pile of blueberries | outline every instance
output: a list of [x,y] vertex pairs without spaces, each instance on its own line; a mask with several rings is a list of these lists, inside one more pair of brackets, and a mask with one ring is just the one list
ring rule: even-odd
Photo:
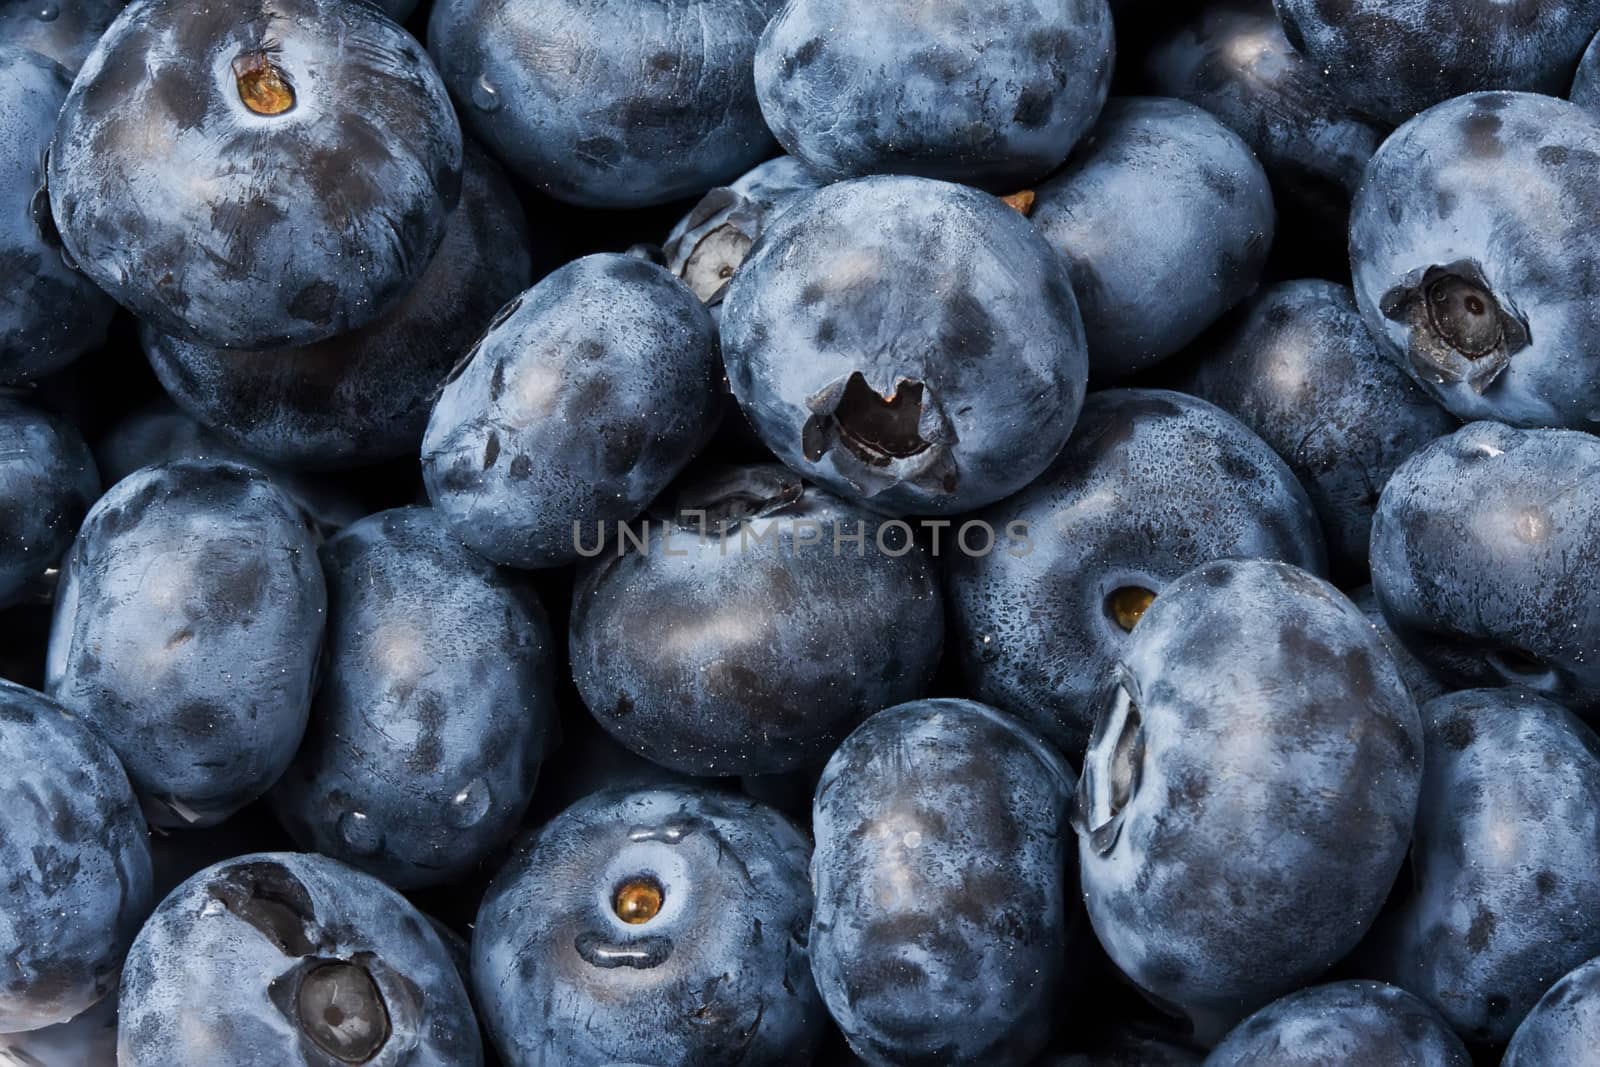
[[12,1067],[701,1067],[781,1065],[1572,1067],[1600,1064],[1600,143],[1599,0],[275,0],[0,0],[0,1063]]

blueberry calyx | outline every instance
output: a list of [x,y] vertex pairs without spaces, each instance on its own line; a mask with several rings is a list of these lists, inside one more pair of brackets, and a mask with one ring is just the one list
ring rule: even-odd
[[1130,690],[1131,680],[1119,665],[1116,679],[1096,718],[1073,805],[1072,824],[1077,832],[1088,836],[1090,845],[1098,855],[1106,855],[1114,848],[1119,838],[1127,806],[1136,794],[1141,783],[1145,743],[1140,712]]
[[1144,587],[1130,584],[1113,589],[1106,597],[1106,610],[1113,623],[1123,632],[1130,632],[1157,596],[1156,592]]
[[779,465],[769,465],[748,467],[726,467],[714,470],[677,496],[674,522],[680,529],[705,535],[728,535],[752,519],[768,517],[791,507],[803,500],[805,487],[799,476]]
[[255,114],[269,117],[285,114],[297,104],[295,92],[288,75],[273,63],[267,48],[237,56],[232,65],[240,98],[245,107]]
[[1480,394],[1508,367],[1510,358],[1532,341],[1526,322],[1496,295],[1476,263],[1463,261],[1452,264],[1428,267],[1414,283],[1394,287],[1381,299],[1380,310],[1388,319],[1406,324],[1410,330],[1407,353],[1416,374],[1436,386],[1465,382]]
[[748,255],[754,244],[752,237],[731,221],[713,229],[700,239],[684,264],[681,274],[683,280],[704,304],[719,304],[734,274]]
[[850,375],[827,386],[810,399],[807,406],[812,413],[802,428],[801,453],[814,464],[831,455],[836,469],[864,496],[870,497],[895,484],[909,483],[944,492],[954,492],[959,477],[948,447],[957,439],[932,390],[924,382],[900,377],[886,393],[874,388],[859,370]]
[[1034,190],[1024,189],[1006,196],[998,198],[1025,217],[1030,217],[1036,201],[1036,194]]
[[296,996],[296,1012],[301,1029],[323,1051],[343,1063],[358,1064],[372,1060],[390,1039],[391,1027],[388,1011],[376,982],[364,967],[347,961],[325,961],[303,974]]

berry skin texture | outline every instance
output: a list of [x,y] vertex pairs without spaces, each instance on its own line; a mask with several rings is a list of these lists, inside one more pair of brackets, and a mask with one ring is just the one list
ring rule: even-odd
[[83,272],[152,327],[206,346],[254,350],[307,344],[363,326],[391,308],[424,271],[441,241],[460,192],[463,145],[449,96],[421,46],[373,5],[332,0],[133,0],[94,47],[66,100],[51,150],[48,173],[50,204],[65,247]]
[[1408,1067],[1471,1067],[1472,1059],[1463,1042],[1426,1002],[1395,986],[1369,981],[1343,981],[1308,988],[1273,1002],[1243,1021],[1207,1057],[1204,1067],[1325,1067],[1330,1064],[1404,1064]]
[[1574,104],[1535,94],[1488,92],[1459,97],[1424,112],[1392,134],[1374,156],[1351,213],[1350,247],[1356,298],[1367,326],[1388,353],[1446,408],[1463,420],[1490,419],[1520,426],[1600,430],[1600,380],[1592,369],[1600,353],[1600,309],[1594,279],[1600,268],[1600,233],[1585,220],[1600,210],[1593,162],[1600,154],[1600,120]]
[[[5,277],[6,295],[0,302],[0,386],[34,380],[65,366],[103,341],[116,304],[64,259],[45,187],[44,163],[58,115],[71,84],[71,72],[44,56],[17,46],[0,31],[0,105],[0,273]],[[0,30],[7,26],[6,7],[0,7]]]
[[882,176],[834,184],[787,210],[771,225],[733,278],[723,303],[721,341],[729,384],[760,437],[779,459],[808,478],[885,514],[949,514],[972,510],[1019,490],[1043,470],[1065,442],[1081,407],[1087,372],[1082,323],[1065,265],[1021,214],[982,191],[919,177]]
[[579,536],[592,540],[596,526],[631,520],[681,472],[714,428],[721,406],[716,384],[716,328],[691,290],[658,266],[625,255],[599,254],[571,262],[501,309],[462,365],[448,378],[431,414],[422,444],[423,475],[430,499],[462,540],[485,557],[505,565],[526,568],[556,567],[579,559]]
[[1290,45],[1324,73],[1330,87],[1353,108],[1385,123],[1397,124],[1442,101],[1480,90],[1517,90],[1560,95],[1600,22],[1600,1],[1575,0],[1559,3],[1506,4],[1493,0],[1424,0],[1400,5],[1379,0],[1274,0],[1274,6]]
[[1405,859],[1422,780],[1422,730],[1414,701],[1385,647],[1359,610],[1332,586],[1286,563],[1225,559],[1201,565],[1167,588],[1137,623],[1108,683],[1083,767],[1074,819],[1089,919],[1111,959],[1139,986],[1190,1017],[1198,1041],[1214,1040],[1250,1012],[1314,979],[1351,950],[1376,917]]
[[943,607],[932,565],[923,550],[873,514],[807,484],[779,465],[698,471],[678,492],[672,519],[650,523],[644,544],[619,539],[581,567],[574,587],[569,646],[575,683],[591,715],[623,745],[668,768],[694,775],[749,775],[815,769],[860,721],[881,708],[923,695],[937,668],[944,631]]
[[1363,972],[1395,983],[1428,1001],[1465,1040],[1490,1046],[1505,1043],[1538,1000],[1568,971],[1600,953],[1600,933],[1589,920],[1589,903],[1600,890],[1600,738],[1565,709],[1522,690],[1497,689],[1461,691],[1432,701],[1422,709],[1426,730],[1425,773],[1412,849],[1410,892],[1398,894],[1360,954]]
[[555,720],[552,641],[542,607],[507,574],[457,542],[435,510],[410,506],[370,515],[325,543],[320,553],[330,595],[324,677],[312,707],[309,727],[295,762],[276,786],[271,801],[298,844],[349,863],[404,891],[442,883],[464,875],[514,834],[530,799]]
[[997,0],[977,5],[958,0],[893,0],[867,5],[848,0],[790,0],[767,26],[755,58],[755,79],[762,110],[777,139],[812,170],[831,180],[895,173],[962,182],[1007,194],[1054,171],[1092,124],[1108,93],[1115,50],[1110,11],[1104,0]]
[[64,420],[0,395],[0,609],[26,597],[33,583],[57,564],[70,545],[81,521],[99,495],[100,483],[94,459],[76,428]]
[[1550,988],[1519,1025],[1506,1050],[1501,1067],[1543,1067],[1548,1064],[1582,1062],[1600,1042],[1600,957],[1578,967]]
[[123,956],[153,903],[151,862],[146,828],[129,782],[110,747],[86,723],[43,695],[0,680],[0,866],[7,874],[0,895],[0,958],[7,964],[0,976],[0,1033],[36,1030],[73,1019],[114,989]]
[[534,276],[529,231],[516,191],[502,169],[474,144],[468,144],[460,204],[447,220],[443,242],[417,282],[393,308],[363,328],[303,347],[254,352],[209,348],[145,328],[143,338],[146,355],[167,393],[190,414],[236,447],[284,467],[323,470],[360,466],[416,453],[441,382],[473,345],[501,306],[528,287]]
[[1205,401],[1164,390],[1115,389],[1091,393],[1073,436],[1053,466],[1027,489],[974,516],[998,530],[1025,523],[1028,539],[980,557],[957,553],[944,557],[956,649],[968,686],[977,696],[1024,719],[1069,754],[1082,753],[1106,674],[1122,652],[1144,603],[1198,564],[1223,557],[1277,558],[1321,575],[1326,567],[1322,538],[1311,502],[1284,462],[1235,418]]
[[1319,279],[1274,284],[1251,299],[1228,330],[1210,346],[1183,379],[1183,389],[1223,407],[1257,433],[1283,457],[1308,491],[1321,519],[1334,573],[1341,580],[1363,581],[1367,573],[1370,528],[1381,490],[1398,465],[1430,441],[1458,429],[1459,423],[1384,356],[1363,324],[1349,288]]
[[644,207],[696,195],[733,179],[771,154],[774,146],[763,123],[750,70],[759,36],[778,0],[443,0],[432,7],[427,44],[456,100],[464,122],[521,179],[560,201],[596,208]]
[[1069,920],[1076,908],[1067,820],[1072,773],[1057,753],[1021,723],[994,709],[967,700],[939,699],[906,703],[873,715],[836,750],[818,784],[813,812],[816,847],[811,870],[817,897],[811,935],[812,967],[822,996],[853,1050],[869,1064],[1029,1062],[1049,1038],[1066,972]]
[[1164,98],[1113,98],[1094,129],[1063,169],[1039,186],[1030,219],[1068,264],[1087,336],[1091,377],[1098,383],[1114,382],[1156,364],[1181,349],[1255,288],[1273,241],[1276,215],[1267,176],[1243,140],[1209,113],[1187,102]]
[[813,905],[806,869],[810,843],[777,812],[745,798],[688,787],[631,792],[614,790],[593,793],[527,836],[491,884],[478,913],[472,947],[472,977],[481,1017],[507,1067],[598,1067],[623,1061],[656,1064],[808,1064],[827,1021],[807,967],[807,928]]
[[1559,430],[1518,430],[1497,423],[1476,422],[1425,447],[1396,471],[1380,498],[1372,532],[1372,569],[1375,598],[1396,635],[1452,688],[1504,685],[1524,686],[1593,720],[1600,710],[1600,558],[1600,442],[1588,434]]
[[258,470],[222,461],[180,461],[136,472],[110,489],[88,514],[61,571],[46,669],[47,692],[106,736],[124,764],[154,826],[204,826],[220,822],[266,791],[288,766],[305,730],[324,622],[327,595],[312,533],[299,507]]
[[119,1002],[118,1063],[124,1067],[169,1067],[174,1064],[224,1063],[237,1067],[340,1067],[345,1064],[420,1067],[482,1067],[483,1051],[467,992],[446,947],[425,916],[383,882],[321,855],[279,852],[240,855],[204,869],[172,891],[138,933],[124,969]]

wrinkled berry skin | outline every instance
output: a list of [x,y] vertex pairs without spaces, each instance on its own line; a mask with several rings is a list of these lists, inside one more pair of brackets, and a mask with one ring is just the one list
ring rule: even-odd
[[1095,698],[1129,637],[1116,612],[1116,590],[1135,587],[1155,594],[1201,562],[1232,556],[1280,559],[1321,574],[1326,559],[1315,513],[1302,487],[1277,455],[1234,418],[1205,401],[1163,390],[1106,390],[1089,395],[1075,433],[1051,469],[1024,491],[975,516],[1000,532],[1025,523],[988,556],[947,555],[947,586],[960,663],[972,693],[1023,718],[1073,757],[1080,755],[1094,721]]
[[73,0],[65,4],[57,0],[0,0],[0,41],[40,54],[65,68],[69,78],[76,72],[98,39],[124,7],[124,0]]
[[462,367],[448,379],[430,417],[422,446],[423,474],[429,497],[460,538],[485,557],[506,565],[529,568],[558,566],[579,558],[577,530],[632,519],[681,472],[708,435],[721,409],[716,377],[716,330],[693,292],[661,268],[628,256],[604,253],[573,261],[500,310]]
[[457,541],[433,509],[412,507],[379,512],[345,530],[321,548],[329,600],[325,674],[299,754],[273,792],[274,806],[299,845],[345,861],[405,891],[458,877],[512,836],[527,806],[555,717],[551,636],[541,607],[505,574]]
[[1396,467],[1425,444],[1456,429],[1460,424],[1383,355],[1364,325],[1349,288],[1331,281],[1308,280],[1279,283],[1254,296],[1228,331],[1217,338],[1182,381],[1182,388],[1223,407],[1258,434],[1282,456],[1308,491],[1320,517],[1335,577],[1361,582],[1367,573],[1370,529],[1379,494]]
[[729,185],[711,190],[671,231],[662,249],[665,266],[688,285],[717,318],[728,282],[765,231],[784,210],[826,183],[792,156],[781,156],[759,165]]
[[5,277],[6,297],[0,304],[0,386],[31,380],[61,368],[103,341],[116,304],[63,259],[44,187],[45,157],[72,80],[69,71],[46,57],[14,45],[3,34],[12,7],[20,11],[25,5],[19,2],[0,8],[0,98],[0,276]]
[[696,195],[734,178],[772,153],[772,140],[762,121],[751,70],[758,38],[779,0],[552,0],[441,0],[432,7],[427,44],[459,105],[463,121],[522,179],[561,201],[599,208],[641,207]]
[[7,879],[0,891],[0,962],[0,1033],[33,1030],[65,1022],[92,1006],[116,986],[117,968],[152,904],[152,874],[146,827],[132,789],[112,749],[82,721],[39,693],[0,680],[0,860]]
[[852,734],[831,758],[818,784],[812,819],[816,841],[811,871],[817,896],[811,935],[812,968],[823,999],[854,1051],[870,1064],[1025,1063],[1048,1041],[1065,974],[1074,881],[1066,818],[1071,796],[1071,771],[1057,753],[1015,719],[971,700],[914,701],[877,713]]
[[1392,906],[1363,951],[1371,972],[1427,1000],[1467,1039],[1488,1044],[1504,1043],[1541,996],[1569,970],[1600,953],[1600,933],[1589,919],[1591,902],[1600,891],[1600,739],[1567,710],[1523,690],[1501,689],[1463,691],[1434,700],[1422,709],[1426,728],[1425,774],[1411,858],[1414,889]]
[[1391,654],[1399,671],[1419,706],[1447,692],[1447,687],[1427,665],[1415,655],[1393,632],[1378,603],[1373,587],[1369,584],[1345,593],[1368,619]]
[[1306,221],[1297,239],[1324,226],[1335,232],[1342,251],[1350,202],[1359,185],[1366,164],[1383,139],[1382,128],[1354,114],[1339,98],[1322,72],[1290,46],[1268,0],[1223,0],[1197,8],[1191,18],[1165,35],[1146,56],[1143,83],[1151,92],[1184,99],[1209,111],[1244,140],[1266,170],[1280,214]]
[[1370,981],[1343,981],[1315,986],[1276,1000],[1239,1024],[1206,1058],[1204,1067],[1326,1067],[1331,1064],[1391,1064],[1409,1067],[1471,1067],[1472,1058],[1460,1039],[1428,1004],[1398,987]]
[[256,468],[198,459],[142,469],[110,489],[91,509],[61,569],[45,681],[49,694],[83,717],[115,747],[155,826],[214,825],[266,791],[288,765],[305,729],[323,628],[326,588],[307,521],[294,502]]
[[[808,841],[779,813],[744,798],[688,787],[630,792],[616,790],[593,793],[527,837],[491,884],[478,913],[472,947],[473,985],[486,1026],[508,1067],[609,1065],[619,1061],[667,1064],[807,1064],[827,1022],[807,967],[807,931],[813,900],[807,879]],[[626,922],[618,908],[627,886],[653,885],[659,910]]]
[[1480,90],[1520,90],[1561,95],[1581,55],[1600,25],[1600,3],[1595,0],[1509,5],[1493,0],[1424,0],[1399,6],[1382,0],[1355,0],[1334,5],[1316,0],[1273,0],[1288,42],[1328,78],[1328,83],[1352,108],[1394,125],[1439,102]]
[[1406,856],[1422,775],[1422,731],[1414,701],[1383,644],[1358,609],[1333,587],[1287,563],[1226,559],[1202,565],[1168,587],[1136,625],[1108,684],[1080,780],[1075,822],[1088,915],[1107,953],[1139,986],[1190,1015],[1202,1042],[1272,999],[1301,987],[1347,953],[1376,917]]
[[1501,1067],[1545,1067],[1550,1064],[1583,1063],[1600,1043],[1600,958],[1578,967],[1552,986],[1522,1021],[1506,1049]]
[[[372,5],[334,0],[135,0],[116,20],[86,61],[62,111],[48,167],[50,203],[65,246],[85,274],[153,327],[202,345],[253,350],[307,344],[364,326],[394,305],[429,264],[459,198],[463,146],[447,92],[420,45]],[[281,87],[253,106],[246,103],[246,86],[261,78]]]
[[174,1064],[218,1063],[241,1067],[336,1067],[345,1062],[372,1067],[477,1067],[484,1062],[481,1042],[468,995],[447,950],[425,916],[385,884],[325,856],[290,853],[256,853],[232,858],[201,871],[171,892],[138,934],[123,973],[119,1006],[118,1067],[169,1067]]
[[878,517],[802,482],[794,473],[775,465],[703,472],[678,494],[672,518],[652,522],[631,539],[607,546],[580,568],[573,596],[570,650],[575,683],[592,715],[623,745],[661,765],[695,775],[765,775],[817,766],[859,722],[878,709],[923,695],[937,666],[944,628],[942,602],[928,557],[893,527],[882,529]]
[[1031,220],[1068,264],[1087,336],[1091,375],[1098,381],[1114,381],[1154,365],[1186,345],[1255,288],[1273,240],[1275,212],[1268,178],[1243,140],[1209,113],[1179,99],[1116,98],[1108,102],[1095,128],[1064,169],[1039,186]]
[[959,0],[894,0],[862,5],[849,0],[789,0],[764,31],[755,59],[755,81],[764,115],[778,141],[815,172],[833,180],[887,173],[912,174],[1010,192],[1053,171],[1092,125],[1108,94],[1115,51],[1110,10],[1104,0],[1001,0],[975,5]]
[[164,388],[182,408],[237,446],[270,461],[294,468],[322,469],[352,467],[416,453],[440,382],[471,348],[499,308],[533,280],[528,227],[515,190],[501,168],[473,144],[467,151],[460,204],[447,221],[444,240],[414,287],[389,311],[358,330],[303,347],[252,353],[205,347],[146,328],[142,337],[146,353]]
[[1481,421],[1431,443],[1399,468],[1382,494],[1373,525],[1372,566],[1375,596],[1395,633],[1454,689],[1517,683],[1588,716],[1600,715],[1600,549],[1600,441],[1584,433],[1556,430],[1523,431]]
[[1600,382],[1592,368],[1600,353],[1600,307],[1593,279],[1600,266],[1600,234],[1585,221],[1600,209],[1600,194],[1593,180],[1593,160],[1600,155],[1600,119],[1565,101],[1524,93],[1476,93],[1433,107],[1393,133],[1374,156],[1353,208],[1350,235],[1355,294],[1365,321],[1387,352],[1444,405],[1461,419],[1492,419],[1519,426],[1600,429]]
[[1064,263],[1019,213],[984,192],[926,179],[887,175],[834,184],[796,204],[769,227],[728,287],[720,337],[730,387],[760,436],[778,458],[807,477],[889,514],[950,514],[974,509],[1018,490],[1041,472],[1064,444],[1081,408],[1087,373],[1082,323]]
[[71,424],[0,394],[0,607],[5,607],[24,596],[29,585],[57,563],[70,544],[81,520],[99,495],[100,483],[94,459],[78,431]]

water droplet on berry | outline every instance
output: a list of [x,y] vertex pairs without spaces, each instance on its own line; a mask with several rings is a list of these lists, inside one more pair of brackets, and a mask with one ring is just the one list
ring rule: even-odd
[[480,76],[473,85],[471,91],[471,98],[475,107],[484,112],[493,112],[498,110],[502,103],[500,92],[496,86],[488,80],[487,76]]
[[337,824],[339,838],[354,852],[361,855],[370,855],[376,853],[382,845],[382,833],[366,814],[358,811],[349,811],[340,817]]
[[50,0],[45,0],[34,7],[34,14],[36,19],[41,22],[51,22],[58,18],[60,10],[58,5]]
[[465,786],[451,798],[447,816],[449,822],[458,828],[464,829],[473,826],[482,820],[489,810],[491,797],[487,784],[480,778],[475,778]]

